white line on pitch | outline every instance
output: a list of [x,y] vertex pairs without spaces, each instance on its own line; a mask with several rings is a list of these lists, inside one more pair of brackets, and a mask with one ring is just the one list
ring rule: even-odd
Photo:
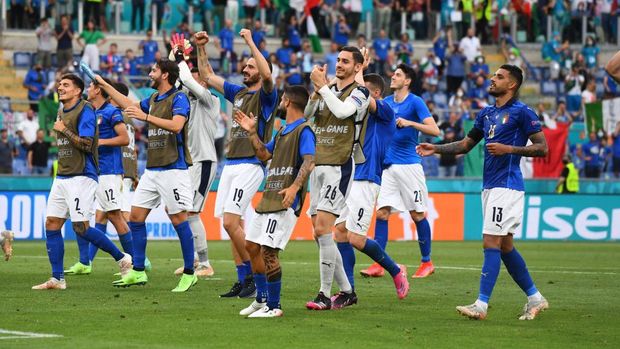
[[2,329],[0,329],[0,334],[4,334],[15,335],[13,336],[4,336],[0,337],[0,339],[21,339],[42,338],[56,338],[63,337],[62,335],[50,334],[30,332],[14,331]]

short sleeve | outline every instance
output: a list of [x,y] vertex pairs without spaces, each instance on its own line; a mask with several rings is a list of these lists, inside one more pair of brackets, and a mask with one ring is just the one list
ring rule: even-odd
[[267,121],[269,120],[276,106],[277,100],[277,91],[274,87],[270,93],[265,92],[261,87],[259,94],[260,93],[259,97],[261,101],[263,108],[263,118]]
[[521,127],[524,133],[529,136],[535,133],[542,131],[542,126],[537,114],[529,107],[524,107],[520,115],[521,119]]
[[225,81],[224,84],[224,95],[226,99],[227,100],[232,103],[234,103],[234,98],[243,88],[244,87]]
[[180,115],[185,117],[189,117],[190,113],[190,103],[188,98],[186,94],[184,93],[178,93],[174,98],[173,102],[172,103],[172,115]]
[[274,147],[275,143],[275,138],[266,144],[265,143],[265,147],[269,153],[273,154]]
[[301,158],[305,155],[315,155],[315,148],[316,140],[314,132],[308,127],[305,127],[301,132],[300,136],[299,145],[299,154]]
[[115,109],[111,116],[110,121],[111,125],[114,127],[116,124],[125,122],[124,121],[123,119],[122,112],[119,110],[121,109]]
[[79,119],[78,128],[78,137],[94,137],[96,132],[96,117],[94,112],[92,108],[88,107],[84,107]]
[[421,98],[418,97],[414,99],[413,106],[416,113],[416,115],[420,121],[421,122],[430,117],[432,117],[432,115],[426,104]]
[[474,123],[473,128],[477,129],[482,132],[484,132],[484,115],[485,109],[482,109],[476,116]]
[[150,98],[151,98],[150,96],[144,99],[140,102],[140,106],[141,110],[145,113],[148,113],[150,108]]
[[377,105],[377,109],[375,114],[378,120],[379,120],[384,123],[391,123],[394,121],[395,117],[393,109],[386,103],[382,100],[377,100],[376,103]]

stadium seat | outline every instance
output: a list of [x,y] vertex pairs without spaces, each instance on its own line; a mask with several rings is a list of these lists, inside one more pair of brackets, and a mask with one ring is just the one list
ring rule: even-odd
[[33,60],[32,59],[32,54],[28,52],[14,52],[13,57],[14,67],[19,68],[30,68],[32,65]]
[[10,97],[2,96],[0,96],[0,111],[4,113],[13,111],[12,110],[11,107],[11,101]]

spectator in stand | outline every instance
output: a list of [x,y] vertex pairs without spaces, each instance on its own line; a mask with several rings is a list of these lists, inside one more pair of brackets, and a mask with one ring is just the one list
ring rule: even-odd
[[449,98],[448,105],[449,109],[453,111],[462,111],[464,100],[466,100],[462,87],[459,87],[456,92]]
[[460,106],[461,112],[460,119],[462,123],[465,120],[475,121],[476,113],[473,112],[471,108],[471,100],[467,99],[464,99]]
[[233,23],[231,19],[226,19],[224,28],[221,29],[218,36],[219,38],[220,48],[221,70],[224,66],[224,60],[227,59],[231,62],[236,56],[232,54],[235,52],[233,51],[234,33],[232,29],[233,27]]
[[465,65],[466,61],[466,57],[463,53],[462,49],[460,49],[459,44],[454,44],[451,53],[447,57],[446,63],[447,89],[448,94],[452,95],[457,92],[457,90],[462,84],[466,75],[466,70]]
[[[581,94],[582,100],[583,105],[587,104],[594,103],[597,101],[596,90],[596,83],[594,79],[592,79],[587,83],[586,88]],[[581,110],[585,110],[585,106],[584,109]]]
[[620,178],[620,122],[617,122],[615,129],[612,135],[613,142],[612,147],[612,152],[613,172],[615,178]]
[[437,85],[439,76],[439,69],[441,65],[441,60],[437,57],[436,57],[433,49],[428,49],[427,55],[420,60],[420,69],[423,75],[425,82],[431,85]]
[[327,66],[327,75],[329,80],[330,80],[335,77],[336,72],[336,68],[337,58],[339,53],[338,48],[339,50],[338,45],[334,42],[332,42],[330,46],[330,52],[325,55],[325,62]]
[[439,125],[439,129],[445,133],[446,133],[450,130],[454,131],[454,139],[459,140],[463,138],[463,134],[462,121],[458,112],[456,111],[451,111],[448,120],[442,121]]
[[58,68],[63,69],[61,68],[67,67],[68,64],[73,61],[73,47],[72,43],[74,36],[74,32],[70,24],[68,15],[62,15],[60,21],[60,25],[57,25],[55,29],[55,35],[57,42],[57,60]]
[[13,171],[13,158],[17,155],[16,152],[15,146],[9,141],[7,129],[0,129],[0,174],[11,174]]
[[478,56],[475,61],[470,67],[470,72],[469,76],[470,78],[474,78],[481,75],[487,77],[488,77],[490,73],[489,66],[486,64],[484,56]]
[[452,27],[447,27],[445,30],[443,29],[437,32],[433,39],[433,50],[435,54],[441,61],[443,66],[446,58],[446,51],[451,47],[451,43]]
[[276,50],[276,58],[277,56],[279,62],[287,66],[290,64],[290,58],[292,53],[294,53],[293,49],[290,47],[289,40],[288,38],[283,38],[282,41],[282,46]]
[[602,161],[601,156],[601,144],[597,137],[595,132],[591,132],[589,138],[589,142],[583,145],[583,149],[585,164],[585,178],[600,178],[600,173]]
[[609,146],[607,137],[603,137],[601,140],[601,147],[600,151],[601,163],[601,170],[603,175],[605,179],[609,179],[609,173],[612,169],[612,153],[613,151],[611,146]]
[[585,59],[585,65],[588,70],[593,70],[597,68],[599,60],[600,48],[596,44],[593,36],[588,36],[585,44],[581,51],[581,53]]
[[47,78],[45,73],[42,69],[42,65],[36,64],[27,72],[23,84],[24,88],[28,89],[28,99],[30,102],[30,108],[35,111],[38,111],[38,102],[43,96],[44,91],[47,84]]
[[109,47],[108,53],[104,56],[104,60],[101,62],[100,69],[103,74],[107,76],[114,74],[122,73],[124,69],[122,60],[123,61],[122,57],[118,53],[118,47],[116,43],[111,43]]
[[[144,22],[145,4],[146,0],[131,0],[132,7],[131,22],[131,30],[133,33],[140,32],[144,29]],[[139,16],[139,26],[137,22]]]
[[361,19],[362,5],[362,0],[348,0],[344,5],[344,9],[346,14],[347,22],[349,26],[350,30],[350,36],[354,37],[357,36],[359,25]]
[[21,131],[21,136],[26,144],[26,147],[32,143],[36,140],[37,136],[37,132],[39,128],[39,121],[33,109],[29,109],[26,113],[26,118],[20,122],[18,126],[18,130]]
[[379,35],[373,42],[373,47],[375,54],[375,72],[381,75],[385,74],[386,68],[386,64],[388,60],[389,51],[391,50],[391,42],[389,38],[388,38],[384,29],[379,29]]
[[364,48],[364,47],[368,48],[366,36],[363,34],[358,34],[357,37],[356,46],[359,48]]
[[291,16],[289,24],[287,28],[287,39],[288,37],[290,47],[296,52],[300,51],[301,47],[301,37],[299,31],[299,26],[297,18],[295,15]]
[[487,106],[489,101],[489,97],[487,79],[483,76],[480,75],[476,77],[475,84],[468,92],[468,96],[472,101],[473,107],[477,109],[481,109]]
[[77,40],[78,44],[83,48],[83,55],[81,60],[87,64],[91,69],[95,70],[99,69],[100,63],[99,50],[99,46],[104,44],[106,41],[105,37],[102,32],[96,29],[95,21],[90,19],[87,23],[87,27],[79,36]]
[[409,65],[411,64],[411,57],[413,56],[414,50],[413,45],[409,41],[410,39],[408,33],[401,33],[401,39],[395,47],[395,53],[397,56],[397,60],[396,65],[403,63]]
[[281,72],[280,63],[275,53],[270,53],[269,56],[268,60],[271,62],[272,66],[272,80],[275,84],[276,83],[276,79],[280,76]]
[[573,118],[569,112],[568,114],[566,107],[566,102],[561,99],[557,101],[556,112],[552,117],[553,120],[558,123],[571,123],[573,119]]
[[142,50],[142,63],[150,69],[151,65],[155,63],[156,59],[155,57],[157,52],[159,52],[159,49],[157,41],[153,40],[152,35],[152,30],[148,29],[146,33],[146,39],[139,42],[139,49]]
[[252,32],[252,38],[255,43],[260,48],[260,44],[265,41],[267,34],[263,27],[262,28],[262,23],[260,20],[256,20],[254,24],[254,29]]
[[10,10],[11,28],[20,29],[25,29],[25,16],[26,0],[10,0]]
[[303,79],[305,84],[307,88],[309,87],[311,82],[310,77],[314,64],[311,45],[309,41],[305,40],[302,45],[302,51],[303,52],[299,53],[301,60],[301,66],[303,75]]
[[[243,0],[243,7],[245,15],[245,27],[247,28],[251,28],[253,20],[254,20],[256,14],[256,10],[258,6],[258,0]],[[258,45],[258,42],[255,41],[255,44]]]
[[299,62],[298,63],[298,58],[297,53],[292,52],[290,56],[290,63],[286,66],[284,76],[285,80],[288,85],[303,85],[304,83]]
[[267,59],[269,59],[270,54],[266,47],[267,47],[267,43],[266,40],[262,40],[258,46],[259,50],[263,56],[264,57]]
[[49,174],[48,164],[49,150],[51,146],[51,143],[44,140],[45,132],[42,128],[37,131],[36,140],[32,143],[31,143],[28,149],[27,160],[28,158],[28,168],[32,174],[42,175]]
[[29,144],[24,138],[22,131],[18,129],[16,133],[16,137],[14,140],[14,145],[15,153],[13,163],[13,175],[28,175],[29,173],[27,166],[27,153]]
[[[137,76],[141,75],[139,65],[139,61],[136,57],[132,49],[127,49],[122,61],[123,70],[123,74],[127,76],[137,77]],[[139,82],[140,80],[134,78],[129,80],[134,84]]]
[[467,60],[467,62],[472,63],[474,62],[475,58],[482,55],[480,40],[475,35],[475,30],[472,28],[468,28],[466,36],[462,38],[459,44],[459,48],[461,49]]
[[[160,29],[161,27],[161,23],[164,16],[165,5],[167,1],[168,0],[151,0],[151,6],[155,4],[156,10],[156,28]],[[152,24],[154,15],[155,14],[151,13],[151,22],[148,27],[148,28],[152,28]],[[150,8],[149,11],[150,13]]]
[[227,2],[227,0],[212,0],[213,4],[213,21],[217,23],[218,24],[216,27],[214,23],[213,29],[217,32],[219,32],[223,27],[223,25],[225,21],[225,14]]
[[338,17],[337,23],[334,26],[333,38],[332,40],[337,43],[341,47],[348,45],[349,36],[351,32],[351,28],[347,23],[344,15],[340,14]]
[[390,30],[392,12],[392,8],[394,5],[394,0],[374,0],[374,9],[376,13],[376,28],[378,32],[382,31],[389,32]]
[[86,22],[84,23],[87,23],[91,20],[95,22],[99,20],[101,11],[102,11],[102,1],[100,0],[85,0],[84,3],[84,12],[83,17]]
[[[439,176],[445,178],[453,177],[456,175],[457,161],[457,157],[460,157],[464,155],[448,154],[439,154]],[[446,128],[444,131],[444,138],[435,144],[447,144],[458,140],[456,137],[456,133],[454,129],[450,128]]]
[[571,146],[571,154],[573,162],[574,163],[580,177],[583,177],[584,175],[585,162],[583,149],[583,145],[582,143],[578,143],[573,146]]
[[564,90],[567,95],[567,108],[568,112],[572,113],[580,111],[582,102],[582,98],[581,94],[582,92],[581,87],[585,80],[585,77],[579,73],[578,67],[573,66],[569,75],[565,79],[565,85]]
[[38,39],[37,58],[37,63],[45,69],[50,69],[52,64],[51,59],[53,46],[52,37],[54,33],[50,26],[47,18],[42,18],[39,26],[36,30],[35,33]]
[[600,0],[601,24],[603,34],[604,32],[606,43],[616,43],[617,27],[617,14],[612,14],[612,9],[614,9],[614,4],[617,13],[618,4],[617,0]]

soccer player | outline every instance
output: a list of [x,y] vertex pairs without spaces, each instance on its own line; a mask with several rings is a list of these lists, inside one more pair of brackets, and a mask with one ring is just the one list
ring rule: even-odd
[[344,272],[341,256],[332,237],[332,229],[337,217],[342,213],[353,180],[354,170],[353,149],[359,146],[358,142],[362,124],[367,112],[369,92],[367,88],[358,84],[355,80],[356,74],[363,69],[364,58],[358,47],[344,46],[339,53],[336,66],[336,83],[329,85],[326,74],[326,66],[321,67],[315,66],[311,74],[311,80],[314,85],[315,90],[305,109],[305,116],[314,117],[313,128],[316,135],[316,167],[310,177],[310,206],[308,213],[311,217],[314,229],[314,237],[319,247],[320,276],[321,284],[319,293],[314,300],[307,302],[306,307],[313,310],[325,310],[332,309],[332,302],[329,297],[334,278],[338,284],[340,291],[334,302],[335,309],[357,303],[357,297]]
[[[146,230],[145,221],[149,213],[163,201],[170,219],[179,237],[184,263],[184,270],[177,286],[171,292],[184,292],[197,283],[197,277],[194,272],[194,248],[191,228],[187,220],[187,213],[191,208],[192,195],[188,167],[191,163],[191,156],[188,149],[186,121],[190,113],[190,105],[187,95],[173,87],[178,79],[179,69],[177,63],[166,59],[162,59],[153,65],[149,74],[152,86],[157,91],[147,98],[135,103],[106,83],[100,76],[96,76],[96,81],[109,96],[121,106],[129,117],[144,121],[148,124],[147,168],[141,178],[133,198],[129,224],[134,244],[134,267],[128,274],[114,282],[114,286],[123,287],[146,284],[149,280],[145,272]],[[183,53],[179,52],[181,61]]]
[[[223,217],[223,225],[233,244],[233,253],[237,269],[238,280],[227,293],[222,294],[221,297],[234,297],[251,298],[257,293],[261,296],[266,296],[266,285],[265,268],[260,252],[260,245],[250,241],[246,242],[241,220],[264,177],[264,165],[257,157],[250,141],[248,132],[241,128],[237,122],[233,122],[226,156],[227,160],[221,175],[215,206],[215,217]],[[258,119],[255,127],[260,141],[267,142],[271,139],[274,121],[272,114],[277,106],[277,92],[272,81],[270,64],[259,51],[252,39],[251,30],[241,29],[240,35],[251,50],[252,56],[243,69],[243,76],[245,87],[233,84],[214,74],[209,64],[205,46],[208,41],[207,32],[196,33],[200,75],[206,79],[209,85],[224,95],[226,99],[232,103],[234,107],[247,115],[254,114]]]
[[[209,277],[214,275],[214,271],[209,261],[206,231],[199,214],[203,211],[205,201],[216,174],[217,168],[217,154],[215,148],[215,133],[217,129],[217,123],[220,117],[220,100],[208,90],[206,81],[200,77],[198,68],[190,69],[186,62],[182,60],[179,64],[179,78],[189,93],[191,109],[190,117],[188,121],[188,144],[193,163],[189,170],[194,192],[192,210],[190,210],[188,219],[194,235],[194,247],[197,254],[198,263],[195,263],[195,272],[198,277]],[[184,268],[180,268],[175,271],[175,275],[180,275]],[[176,47],[172,50],[178,50],[183,48]]]
[[[133,254],[133,246],[129,228],[121,212],[123,200],[122,192],[123,180],[123,172],[121,147],[129,144],[129,138],[122,114],[120,109],[108,103],[108,94],[92,82],[87,90],[88,100],[95,109],[95,115],[97,119],[99,135],[98,147],[99,163],[99,181],[96,194],[97,210],[95,220],[97,229],[105,233],[108,219],[111,221],[118,233],[119,239],[125,253]],[[96,254],[97,247],[80,236],[76,235],[79,253],[79,261],[67,270],[64,271],[65,275],[75,275],[90,274],[92,270],[91,262]],[[104,78],[108,84],[112,84],[110,80]]]
[[390,86],[394,93],[383,100],[395,111],[397,130],[385,154],[384,165],[381,181],[381,186],[377,202],[378,209],[376,215],[376,235],[387,236],[388,220],[393,209],[401,211],[408,211],[416,226],[422,262],[412,277],[417,278],[427,277],[435,271],[431,259],[431,228],[425,216],[427,210],[428,192],[420,156],[416,152],[415,148],[418,144],[418,138],[419,132],[434,136],[438,136],[440,132],[428,108],[422,99],[410,92],[410,87],[416,78],[416,73],[409,65],[400,64],[392,76]]
[[[382,100],[385,82],[379,74],[369,74],[360,79],[370,92],[369,103],[369,115],[366,121],[363,151],[366,161],[356,166],[354,179],[351,189],[351,193],[346,201],[346,206],[336,221],[336,237],[337,245],[343,260],[343,266],[349,281],[354,289],[354,278],[353,274],[355,262],[353,247],[364,253],[388,271],[393,277],[398,297],[402,299],[406,297],[409,287],[405,265],[397,265],[377,242],[366,237],[367,232],[372,218],[381,183],[381,176],[385,151],[391,141],[396,130],[396,124],[393,109]],[[333,307],[340,303],[333,301]]]
[[240,315],[256,318],[278,317],[283,315],[280,304],[280,295],[282,274],[279,259],[279,251],[284,249],[290,238],[302,208],[307,190],[307,180],[314,167],[315,137],[309,122],[304,119],[304,112],[309,96],[305,86],[290,86],[285,88],[279,107],[282,116],[286,116],[286,124],[276,135],[273,140],[265,144],[261,141],[256,132],[255,120],[252,114],[248,116],[238,110],[235,116],[236,122],[249,133],[250,140],[258,158],[264,161],[271,160],[261,201],[256,208],[256,215],[245,239],[261,246],[261,254],[266,267],[267,285],[268,291],[266,301],[257,297],[248,308],[241,310]]
[[12,256],[13,251],[12,246],[12,242],[14,238],[14,236],[13,232],[9,231],[2,231],[0,234],[0,245],[5,256],[5,261],[9,261]]
[[[424,143],[417,147],[418,153],[423,156],[429,156],[433,154],[463,154],[469,152],[483,137],[486,141],[483,181],[482,201],[483,209],[483,238],[484,258],[481,275],[478,299],[473,304],[456,308],[459,313],[473,319],[484,319],[487,315],[488,303],[499,273],[502,260],[512,278],[527,295],[528,300],[519,320],[533,320],[539,312],[549,307],[547,300],[540,294],[530,276],[524,260],[513,245],[513,236],[522,219],[524,207],[524,182],[519,165],[521,157],[546,157],[548,149],[538,116],[533,110],[517,99],[518,92],[523,80],[523,73],[519,67],[505,64],[498,69],[490,80],[488,92],[496,98],[496,103],[481,110],[476,117],[474,127],[463,140],[443,145],[436,145]],[[529,138],[532,144],[525,146]]]
[[608,62],[605,67],[606,72],[618,83],[620,83],[620,51],[618,51]]
[[81,98],[84,88],[84,82],[77,75],[67,74],[61,77],[58,88],[59,99],[63,104],[63,109],[59,112],[59,116],[53,127],[57,134],[58,154],[58,170],[50,191],[46,213],[47,215],[45,224],[47,253],[52,267],[52,277],[47,281],[31,288],[36,290],[57,289],[67,289],[63,271],[64,244],[61,229],[67,218],[71,218],[73,229],[77,234],[111,255],[119,264],[121,275],[127,275],[131,269],[132,258],[129,254],[123,253],[99,230],[89,226],[90,210],[95,198],[97,188],[98,156],[98,143],[97,120],[92,107]]

